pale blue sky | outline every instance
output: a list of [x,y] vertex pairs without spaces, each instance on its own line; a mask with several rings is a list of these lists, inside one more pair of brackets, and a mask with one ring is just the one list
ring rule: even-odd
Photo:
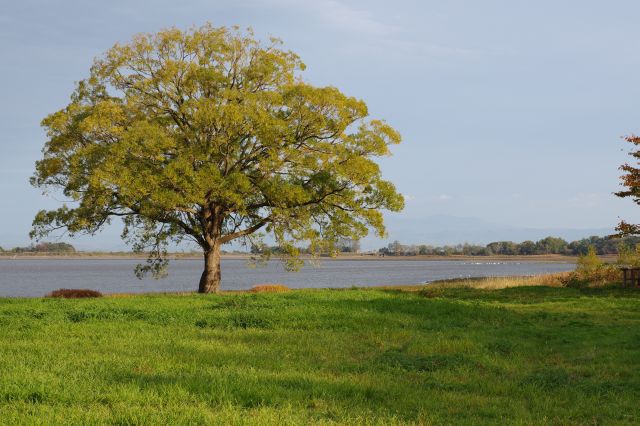
[[[515,227],[560,228],[612,228],[619,216],[638,221],[640,211],[631,201],[617,199],[610,194],[617,189],[619,164],[626,160],[620,136],[640,131],[640,85],[637,20],[640,10],[638,1],[521,1],[516,0],[454,1],[241,0],[237,1],[6,1],[0,7],[0,80],[2,99],[0,106],[0,201],[0,245],[26,244],[31,220],[37,209],[59,205],[55,198],[45,198],[27,182],[45,139],[38,122],[47,114],[65,106],[76,81],[85,77],[93,58],[117,42],[126,42],[136,32],[151,32],[170,26],[185,28],[209,21],[216,25],[252,26],[259,37],[278,36],[307,63],[306,80],[318,85],[332,85],[367,102],[373,117],[384,118],[402,133],[404,141],[382,165],[386,175],[408,198],[405,212],[390,219],[390,236],[393,240],[395,223],[420,225],[422,218],[437,214],[475,217]],[[116,232],[108,232],[83,246],[119,247]]]

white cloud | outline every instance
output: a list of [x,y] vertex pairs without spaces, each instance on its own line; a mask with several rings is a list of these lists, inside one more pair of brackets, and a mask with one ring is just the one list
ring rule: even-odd
[[387,35],[397,31],[397,27],[384,23],[375,19],[369,11],[355,9],[337,0],[322,0],[318,1],[313,1],[309,2],[310,8],[320,16],[327,22],[339,28],[349,30],[356,32],[380,35]]
[[[482,48],[452,46],[435,42],[423,40],[423,36],[410,32],[406,28],[391,23],[389,16],[377,17],[371,10],[356,8],[341,0],[241,0],[240,4],[248,8],[262,7],[279,9],[300,14],[302,19],[311,18],[319,21],[324,25],[338,31],[368,36],[368,43],[358,43],[355,51],[362,53],[363,49],[377,55],[382,50],[414,58],[420,61],[446,60],[450,58],[475,59],[491,55],[502,55],[506,52]],[[352,50],[353,46],[342,46],[343,49]]]
[[388,35],[398,30],[399,28],[381,21],[375,18],[370,11],[355,8],[339,0],[311,0],[307,1],[291,0],[244,0],[253,5],[258,5],[274,7],[284,7],[288,9],[294,9],[317,18],[329,25],[337,29],[360,33],[365,33],[371,35]]

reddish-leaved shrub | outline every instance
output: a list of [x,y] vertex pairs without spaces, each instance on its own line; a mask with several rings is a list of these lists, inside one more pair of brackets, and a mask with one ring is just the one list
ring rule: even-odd
[[253,287],[252,286],[251,292],[257,293],[266,292],[286,292],[291,290],[286,286],[281,284],[261,284]]
[[50,293],[45,297],[60,298],[89,298],[102,297],[102,295],[99,291],[87,289],[58,289]]

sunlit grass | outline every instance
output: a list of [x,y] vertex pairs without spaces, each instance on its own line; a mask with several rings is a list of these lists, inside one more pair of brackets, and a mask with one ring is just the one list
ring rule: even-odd
[[90,299],[0,299],[0,418],[2,424],[502,424],[600,424],[640,422],[640,361],[640,291],[612,288],[582,289],[528,286],[493,290],[424,286],[413,292],[390,289],[306,290],[279,293],[241,293],[218,295],[152,295]]

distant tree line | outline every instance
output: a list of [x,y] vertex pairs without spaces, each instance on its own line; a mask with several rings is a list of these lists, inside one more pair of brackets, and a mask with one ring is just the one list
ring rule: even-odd
[[635,248],[640,242],[640,237],[632,236],[621,238],[614,238],[593,236],[572,242],[568,242],[561,238],[550,236],[535,242],[529,240],[519,243],[508,241],[499,241],[490,243],[484,246],[480,245],[464,244],[439,246],[425,245],[405,245],[395,241],[378,250],[379,254],[388,256],[437,255],[445,256],[454,255],[484,256],[495,255],[537,255],[550,254],[573,255],[586,255],[592,246],[598,255],[618,254],[620,247]]
[[15,247],[9,250],[5,250],[0,246],[0,252],[9,253],[75,253],[76,250],[73,245],[67,243],[61,242],[53,243],[55,242],[42,242],[37,244],[24,247]]
[[[640,243],[640,236],[629,236],[621,238],[614,238],[594,236],[570,242],[560,238],[550,236],[535,242],[529,240],[519,243],[508,241],[502,241],[492,242],[484,246],[471,244],[464,244],[437,246],[423,244],[419,245],[405,245],[397,240],[378,250],[379,255],[391,256],[437,255],[442,256],[458,255],[479,256],[502,255],[537,255],[550,254],[573,255],[586,255],[592,246],[598,255],[619,254],[622,245],[627,249],[635,249]],[[62,242],[43,242],[25,247],[17,247],[5,250],[0,246],[0,253],[75,253],[76,249],[70,244]],[[344,238],[333,245],[333,250],[344,253],[360,253],[360,245],[359,240]],[[281,248],[264,246],[259,249],[252,248],[252,253],[267,250],[274,254],[280,254]],[[300,253],[310,253],[311,249],[299,247]]]
[[[300,254],[314,254],[329,255],[332,253],[360,253],[361,249],[360,241],[357,239],[343,237],[330,244],[328,244],[324,247],[314,250],[311,246],[303,247],[296,247]],[[263,246],[252,246],[249,253],[258,254],[268,252],[274,255],[279,255],[286,254],[285,252],[281,247],[277,246],[261,245]]]

